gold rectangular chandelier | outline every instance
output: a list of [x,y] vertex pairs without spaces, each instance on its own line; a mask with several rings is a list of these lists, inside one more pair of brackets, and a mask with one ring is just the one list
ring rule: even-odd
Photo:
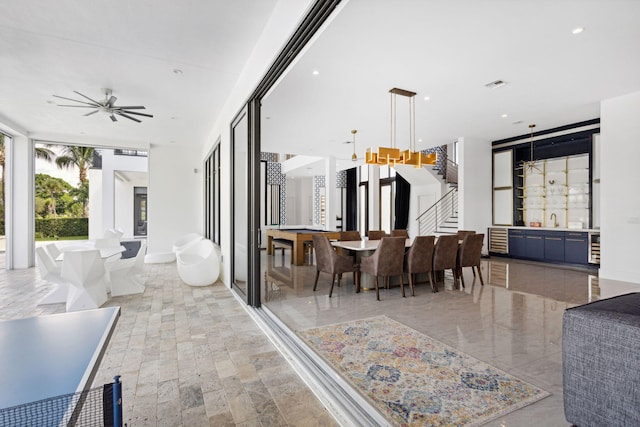
[[[421,152],[416,150],[415,137],[415,92],[397,88],[393,88],[389,90],[391,97],[391,147],[378,147],[377,151],[371,148],[367,149],[365,159],[366,163],[380,166],[385,165],[392,167],[399,165],[412,165],[417,168],[427,165],[434,165],[436,160],[435,153],[426,155]],[[397,147],[396,138],[396,100],[397,96],[403,96],[409,98],[410,120],[410,134],[409,149],[403,150]]]

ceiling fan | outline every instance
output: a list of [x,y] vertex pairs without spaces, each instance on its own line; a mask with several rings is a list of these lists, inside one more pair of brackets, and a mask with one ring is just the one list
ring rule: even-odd
[[116,115],[132,120],[139,123],[142,121],[132,116],[133,115],[153,118],[153,115],[132,111],[130,110],[136,110],[145,109],[145,106],[116,106],[115,103],[118,97],[112,96],[112,89],[103,89],[106,98],[102,101],[97,101],[77,91],[73,91],[90,102],[53,95],[54,97],[85,105],[75,105],[57,104],[57,106],[95,109],[83,115],[88,116],[101,112],[110,116],[110,117],[113,122],[117,121]]

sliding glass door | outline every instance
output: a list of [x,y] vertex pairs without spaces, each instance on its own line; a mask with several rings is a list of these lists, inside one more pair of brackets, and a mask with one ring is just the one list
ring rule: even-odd
[[248,252],[249,248],[248,235],[248,228],[249,224],[247,215],[249,200],[247,196],[249,188],[248,181],[248,160],[249,138],[248,115],[245,108],[236,118],[232,124],[231,136],[232,140],[232,203],[233,207],[232,218],[232,251],[233,255],[232,270],[232,287],[243,294],[247,295],[248,275]]

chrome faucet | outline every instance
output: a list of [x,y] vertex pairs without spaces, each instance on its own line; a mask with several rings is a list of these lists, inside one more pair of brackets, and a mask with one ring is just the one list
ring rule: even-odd
[[558,225],[557,220],[556,213],[552,213],[550,216],[550,220],[551,218],[554,222],[553,225],[554,227],[558,227],[559,223]]

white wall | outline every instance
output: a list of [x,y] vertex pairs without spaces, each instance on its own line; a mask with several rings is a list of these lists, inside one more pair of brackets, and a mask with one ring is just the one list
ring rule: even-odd
[[409,217],[408,220],[408,232],[410,236],[414,237],[420,234],[419,231],[419,225],[417,221],[418,216],[431,206],[442,197],[443,191],[443,184],[435,182],[437,183],[422,185],[411,184],[410,195]]
[[[148,254],[170,252],[174,241],[182,235],[193,232],[203,233],[203,176],[202,171],[203,159],[197,150],[186,150],[177,144],[170,146],[151,146],[148,159],[149,169],[148,204]],[[228,229],[222,221],[223,231]],[[223,207],[228,204],[223,201]]]
[[475,230],[479,233],[485,233],[484,246],[486,251],[488,242],[487,229],[492,225],[492,149],[490,141],[460,137],[458,141],[459,159],[458,180],[459,186],[458,203],[459,229],[468,230]]
[[148,179],[130,179],[125,181],[120,179],[116,176],[115,185],[115,220],[114,222],[115,228],[122,230],[124,233],[124,237],[134,237],[134,191],[135,187],[148,187]]
[[286,196],[287,200],[286,209],[286,225],[309,225],[313,224],[313,213],[312,209],[313,197],[313,178],[309,177],[286,178]]
[[13,133],[13,137],[9,145],[5,139],[5,178],[6,182],[5,193],[6,207],[5,211],[6,259],[5,265],[7,269],[20,269],[34,266],[34,225],[35,221],[33,192],[34,188],[34,146],[33,141],[24,136]]
[[102,168],[89,170],[90,195],[89,212],[89,239],[95,239],[103,236],[105,230],[112,228],[123,229],[125,237],[133,237],[133,186],[148,187],[147,179],[141,180],[124,181],[116,175],[118,171],[147,173],[148,169],[147,157],[139,156],[115,155],[113,149],[101,149]]
[[[103,219],[103,201],[102,182],[103,174],[101,169],[91,169],[88,171],[89,189],[89,214],[88,223],[89,233],[88,238],[92,240],[103,237],[105,229]],[[111,199],[108,203],[114,203]]]
[[601,180],[601,259],[600,278],[640,283],[640,264],[638,260],[638,247],[637,243],[640,239],[640,198],[637,193],[640,186],[640,170],[637,163],[640,158],[640,145],[638,141],[640,130],[640,91],[601,102],[600,172]]

